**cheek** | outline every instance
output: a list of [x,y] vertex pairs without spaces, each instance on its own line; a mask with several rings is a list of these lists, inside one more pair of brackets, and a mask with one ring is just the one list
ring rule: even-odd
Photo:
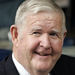
[[33,57],[33,52],[35,51],[39,44],[39,41],[37,39],[31,38],[28,37],[25,41],[25,42],[24,46],[26,51],[25,52],[27,61],[30,65],[30,63]]
[[[18,58],[19,58],[19,60],[21,60],[20,62],[22,62],[22,63],[28,63],[29,64],[30,61],[32,60],[33,57],[33,52],[38,46],[39,45],[39,40],[34,38],[26,37],[20,39],[18,42],[18,47],[17,48],[18,48],[18,50],[17,53],[19,57]],[[22,60],[21,59],[22,59]]]
[[28,37],[25,42],[27,48],[32,51],[37,48],[39,44],[39,40],[35,38],[29,37]]
[[63,44],[62,40],[55,40],[53,41],[52,39],[51,45],[53,49],[54,53],[61,53],[62,52],[62,48]]
[[38,39],[32,37],[28,35],[26,35],[26,36],[21,38],[19,43],[20,43],[23,48],[34,48],[38,43]]
[[58,60],[62,53],[62,41],[58,41],[54,40],[56,41],[52,41],[51,45],[53,49],[53,62],[56,62]]

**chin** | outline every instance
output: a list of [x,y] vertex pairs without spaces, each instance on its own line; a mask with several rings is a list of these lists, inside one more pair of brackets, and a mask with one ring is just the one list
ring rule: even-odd
[[38,69],[38,71],[45,72],[46,72],[50,71],[50,67],[42,67]]
[[51,63],[45,62],[41,63],[37,63],[37,66],[35,66],[36,70],[40,72],[50,72],[53,66],[53,63],[49,62]]
[[51,67],[42,67],[35,69],[39,72],[43,73],[47,73],[51,71]]

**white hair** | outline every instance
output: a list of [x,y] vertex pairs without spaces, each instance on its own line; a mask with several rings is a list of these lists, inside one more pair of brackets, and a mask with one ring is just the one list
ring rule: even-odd
[[61,13],[61,14],[63,17],[63,23],[62,28],[62,32],[65,32],[66,31],[65,20],[65,16],[61,8],[52,0],[27,0],[23,2],[19,7],[16,14],[15,20],[15,24],[20,24],[25,20],[23,20],[27,14],[28,13],[37,13],[41,11],[52,11]]

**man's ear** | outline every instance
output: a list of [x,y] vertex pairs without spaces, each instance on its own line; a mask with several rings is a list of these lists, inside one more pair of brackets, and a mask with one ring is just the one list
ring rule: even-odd
[[67,34],[67,31],[65,32],[64,33],[64,40]]
[[17,41],[18,37],[18,33],[17,28],[15,25],[12,25],[10,28],[10,29],[12,40],[13,43]]
[[64,32],[63,36],[63,40],[64,40],[67,34],[67,30],[66,32]]

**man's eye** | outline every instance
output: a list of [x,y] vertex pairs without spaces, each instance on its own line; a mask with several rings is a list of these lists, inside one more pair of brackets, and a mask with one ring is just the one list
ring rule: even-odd
[[48,35],[53,36],[57,36],[57,34],[55,33],[51,33]]
[[33,34],[40,34],[40,32],[33,32]]
[[61,38],[61,35],[57,33],[54,32],[49,34],[52,38]]
[[36,36],[38,36],[42,33],[38,32],[33,32],[32,34]]

